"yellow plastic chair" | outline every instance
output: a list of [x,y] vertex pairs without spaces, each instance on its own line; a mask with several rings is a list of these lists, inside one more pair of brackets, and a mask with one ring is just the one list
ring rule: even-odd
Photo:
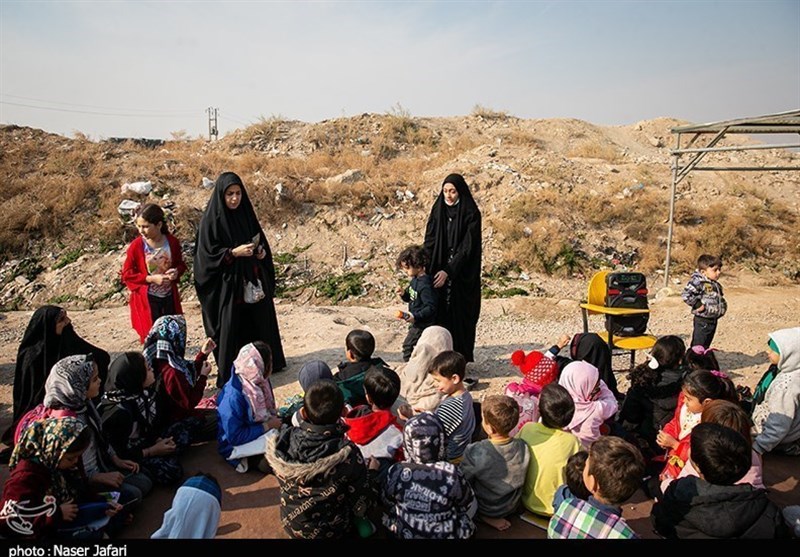
[[[579,304],[582,311],[584,333],[589,333],[589,315],[602,315],[621,316],[650,313],[649,309],[614,308],[605,306],[606,286],[606,277],[609,271],[599,271],[592,276],[589,283],[586,302]],[[615,349],[619,351],[630,352],[630,364],[631,370],[635,364],[635,351],[640,350],[648,350],[653,347],[656,341],[656,337],[649,335],[631,336],[633,337],[611,335],[607,330],[596,333],[608,343],[609,348],[613,354]]]

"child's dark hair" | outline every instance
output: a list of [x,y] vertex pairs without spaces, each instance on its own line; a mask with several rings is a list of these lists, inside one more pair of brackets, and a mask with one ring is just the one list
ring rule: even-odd
[[258,352],[262,359],[264,364],[264,375],[266,376],[272,373],[272,352],[270,346],[264,341],[259,340],[252,343],[254,347]]
[[750,447],[752,447],[752,421],[748,415],[739,404],[726,400],[712,400],[703,409],[701,415],[701,423],[713,423],[731,428],[739,433],[743,436]]
[[344,397],[341,391],[333,380],[326,379],[322,379],[313,383],[304,394],[304,412],[306,420],[312,424],[317,425],[330,425],[336,423],[341,416],[344,405]]
[[417,245],[412,245],[403,249],[398,256],[396,262],[397,269],[401,269],[405,266],[412,268],[419,268],[426,269],[430,261],[430,256],[423,246]]
[[586,450],[581,450],[568,458],[565,470],[566,483],[571,493],[580,499],[587,500],[591,494],[584,483],[583,477],[583,473],[589,454]]
[[142,206],[138,211],[137,216],[152,224],[160,224],[160,230],[162,234],[168,233],[168,229],[163,209],[158,204],[149,203]]
[[699,345],[691,347],[686,351],[685,360],[691,371],[692,370],[703,369],[711,371],[718,370],[721,368],[714,354],[714,350]]
[[87,449],[90,446],[92,437],[91,428],[85,426],[65,450],[63,454],[68,454],[81,453]]
[[641,483],[645,469],[645,463],[641,453],[637,447],[619,437],[609,436],[602,436],[597,440],[593,442],[589,450],[589,474],[593,476],[597,482],[599,494],[612,505],[620,505],[633,495]]
[[363,384],[365,393],[373,404],[382,410],[388,409],[392,406],[399,396],[401,385],[401,381],[398,374],[394,371],[383,366],[371,366],[365,374]]
[[719,485],[732,485],[746,474],[752,464],[751,448],[740,433],[730,428],[714,423],[700,423],[692,429],[690,444],[691,448],[690,457],[705,480],[712,484]]
[[345,340],[346,347],[358,361],[366,361],[370,359],[375,349],[375,340],[373,335],[369,332],[364,330],[355,329],[349,332]]
[[543,388],[539,398],[539,411],[543,425],[553,429],[563,429],[568,426],[574,416],[575,410],[575,403],[569,392],[562,386],[556,383],[550,383]]
[[697,268],[702,271],[711,267],[722,267],[722,260],[720,256],[713,255],[707,254],[703,254],[698,257],[697,263]]
[[676,370],[682,366],[686,348],[684,342],[680,337],[673,335],[669,335],[658,338],[650,353],[651,358],[658,363],[658,367],[654,369],[650,367],[650,362],[643,363],[638,365],[628,374],[628,378],[632,387],[648,388],[656,385],[660,379],[662,370],[667,369]]
[[464,356],[457,352],[453,351],[444,351],[439,354],[432,360],[428,373],[449,377],[456,375],[462,380],[465,378],[466,362]]
[[491,426],[495,433],[504,436],[508,436],[509,432],[516,426],[519,420],[519,406],[515,400],[505,395],[491,395],[484,398],[481,404],[482,419]]
[[727,400],[733,402],[738,401],[738,395],[732,381],[725,375],[717,371],[713,372],[708,370],[695,370],[690,373],[684,378],[683,387],[689,394],[697,398],[701,402],[707,399],[714,400]]

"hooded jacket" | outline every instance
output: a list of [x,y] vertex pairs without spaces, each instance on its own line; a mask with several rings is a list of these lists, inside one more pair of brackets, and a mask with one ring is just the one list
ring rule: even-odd
[[283,426],[278,435],[268,438],[266,458],[279,482],[281,494],[281,522],[286,532],[292,537],[298,539],[337,539],[352,534],[354,530],[353,517],[364,517],[371,500],[371,492],[368,486],[366,465],[357,447],[345,437],[345,426],[340,423],[329,425],[315,425],[302,420],[299,427]]
[[778,362],[779,373],[769,386],[761,403],[757,404],[753,411],[754,432],[755,436],[753,447],[759,453],[769,452],[778,447],[792,448],[800,443],[800,327],[777,330],[769,335],[780,351],[780,358]]
[[779,508],[767,498],[767,490],[755,488],[748,484],[728,486],[715,485],[697,477],[686,477],[673,482],[668,488],[662,499],[654,505],[651,517],[657,532],[668,538],[755,539],[769,539],[779,537],[787,537],[788,533]]
[[372,411],[369,406],[363,405],[352,409],[343,420],[349,427],[347,437],[357,445],[365,459],[371,457],[396,460],[402,460],[403,435],[401,426],[397,423],[397,417],[388,410]]
[[[696,316],[711,319],[718,319],[725,315],[728,307],[723,295],[723,290],[720,284],[716,281],[710,280],[703,274],[696,269],[693,273],[682,294],[682,300],[692,307],[692,313]],[[701,305],[705,308],[701,311],[696,311]]]

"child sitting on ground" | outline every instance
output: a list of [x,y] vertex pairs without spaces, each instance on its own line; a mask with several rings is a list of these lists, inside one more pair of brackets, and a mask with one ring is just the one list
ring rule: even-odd
[[576,435],[585,449],[601,436],[601,426],[616,413],[618,406],[617,399],[600,378],[598,369],[593,365],[584,361],[574,361],[565,367],[558,382],[567,390],[572,397],[575,405],[575,413],[567,429]]
[[409,287],[397,289],[401,299],[408,303],[408,311],[403,319],[410,324],[402,347],[403,361],[408,362],[415,347],[424,329],[435,323],[437,309],[438,295],[433,286],[431,277],[426,273],[426,269],[430,262],[430,258],[423,246],[413,245],[402,250],[396,261],[397,268],[405,273],[410,279]]
[[304,404],[301,410],[302,421],[298,427],[284,425],[276,436],[268,437],[266,457],[279,483],[281,495],[281,522],[285,530],[293,539],[337,539],[355,534],[354,520],[365,516],[371,501],[371,493],[367,479],[367,468],[359,450],[345,435],[346,428],[340,419],[344,409],[343,394],[332,380],[318,380],[311,385],[304,395]]
[[186,480],[176,492],[170,509],[165,512],[162,525],[150,538],[154,539],[213,539],[216,534],[221,513],[221,499],[222,491],[216,478],[209,474],[199,473]]
[[760,380],[753,397],[754,449],[760,454],[773,451],[795,456],[800,455],[800,327],[775,331],[769,335],[768,354],[771,363],[777,366],[775,375],[769,372]]
[[374,367],[367,370],[364,380],[364,389],[368,405],[357,406],[346,414],[344,421],[348,427],[347,437],[356,444],[365,460],[376,459],[379,465],[376,481],[381,482],[391,463],[402,460],[403,430],[398,423],[397,418],[390,410],[400,392],[400,378],[393,370],[381,367]]
[[639,486],[644,469],[644,460],[639,450],[632,444],[618,437],[604,436],[593,442],[588,451],[589,455],[584,470],[584,483],[591,495],[586,501],[576,498],[565,499],[556,510],[548,526],[548,539],[632,539],[638,537],[623,518],[621,505],[632,496]]
[[448,460],[455,463],[459,462],[472,437],[476,423],[472,397],[463,382],[466,370],[466,359],[460,354],[453,351],[444,351],[434,358],[428,372],[438,382],[438,390],[446,396],[436,409],[435,413],[444,425],[446,437],[446,455]]
[[352,407],[366,404],[363,385],[364,377],[367,370],[373,367],[389,367],[382,359],[372,357],[375,349],[375,340],[373,335],[368,331],[356,329],[349,332],[345,340],[346,349],[345,353],[347,361],[339,363],[337,371],[334,375],[334,379],[344,394],[344,403]]
[[789,536],[779,508],[767,498],[767,491],[748,484],[735,484],[751,467],[751,449],[746,439],[738,432],[730,428],[712,423],[701,423],[693,429],[691,437],[691,460],[699,475],[681,478],[669,485],[662,499],[653,506],[651,515],[656,531],[667,538],[765,539]]
[[565,468],[569,457],[579,451],[581,447],[579,439],[573,434],[565,429],[572,419],[575,411],[575,404],[568,391],[558,384],[552,383],[544,387],[539,399],[541,421],[525,424],[517,437],[526,443],[530,451],[530,458],[521,500],[526,509],[539,515],[550,516],[554,510],[552,504],[556,490],[565,482]]
[[[701,414],[701,423],[715,423],[732,429],[740,433],[752,449],[751,422],[745,411],[736,403],[725,400],[713,400],[706,405]],[[751,467],[744,476],[734,483],[739,484],[750,484],[757,488],[764,488],[761,456],[755,450],[751,450]],[[677,479],[689,476],[699,476],[698,471],[694,468],[691,457],[678,475]],[[666,478],[661,485],[661,493],[665,492],[673,478]]]
[[[660,447],[667,449],[667,463],[659,478],[662,482],[668,478],[676,478],[688,460],[688,450],[691,431],[700,421],[702,411],[709,402],[719,399],[733,401],[738,399],[734,385],[724,373],[718,371],[698,370],[688,374],[684,380],[677,407],[673,419],[664,426],[657,436],[656,441]],[[657,496],[658,492],[650,494]]]
[[482,403],[482,426],[489,439],[470,444],[466,449],[460,466],[463,473],[473,488],[478,504],[479,518],[498,530],[505,530],[512,525],[505,517],[516,510],[520,501],[530,457],[526,443],[520,439],[510,438],[509,433],[518,421],[519,410],[515,400],[503,395],[493,395],[485,398]]
[[383,522],[392,537],[400,539],[469,539],[476,530],[472,518],[477,506],[472,489],[457,466],[445,460],[445,439],[444,426],[436,415],[426,412],[410,417],[404,428],[404,444],[405,462],[394,464],[389,470],[383,493],[383,500],[386,506]]
[[564,500],[575,497],[585,501],[591,494],[586,487],[583,480],[583,472],[588,456],[588,451],[582,450],[569,457],[565,470],[566,483],[559,487],[555,494],[553,501],[553,508],[557,509]]
[[637,438],[639,445],[646,457],[651,458],[659,453],[656,437],[661,428],[673,417],[681,389],[683,376],[686,371],[683,364],[685,346],[680,337],[669,335],[658,339],[650,353],[650,361],[637,365],[628,375],[630,385],[620,409],[618,420],[627,431]]
[[303,405],[303,398],[304,394],[313,383],[321,379],[328,379],[333,380],[333,375],[329,367],[325,362],[318,360],[313,360],[303,364],[298,374],[298,379],[302,392],[293,396],[286,400],[286,404],[278,409],[278,415],[284,423],[296,426],[298,426],[302,418],[299,412]]

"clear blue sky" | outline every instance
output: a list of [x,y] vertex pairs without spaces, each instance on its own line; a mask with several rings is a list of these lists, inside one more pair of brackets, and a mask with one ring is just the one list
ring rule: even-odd
[[169,137],[172,131],[185,130],[193,137],[207,132],[206,106],[219,107],[221,133],[271,114],[310,122],[368,112],[385,113],[398,103],[415,116],[468,115],[476,104],[525,118],[573,117],[604,125],[628,124],[662,116],[705,122],[800,108],[800,0],[718,1],[315,2],[126,2],[0,0],[0,121],[66,134],[79,130],[97,139],[110,136]]

